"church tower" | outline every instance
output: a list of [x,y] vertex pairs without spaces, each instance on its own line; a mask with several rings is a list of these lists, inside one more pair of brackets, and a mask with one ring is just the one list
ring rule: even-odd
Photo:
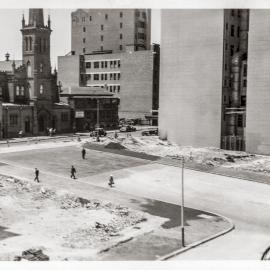
[[50,36],[52,31],[51,28],[50,18],[48,17],[48,24],[44,26],[43,9],[29,9],[29,19],[27,25],[23,16],[22,20],[22,27],[21,31],[23,44],[22,43],[23,64],[25,65],[27,72],[27,77],[30,87],[29,92],[30,100],[43,101],[43,103],[52,102],[51,72],[50,53]]
[[34,128],[38,134],[42,134],[47,128],[52,126],[53,98],[54,96],[53,91],[55,91],[52,80],[50,56],[50,44],[51,26],[50,17],[48,17],[47,25],[44,25],[43,9],[29,9],[29,14],[28,25],[25,21],[24,15],[22,19],[22,53],[23,63],[26,69],[29,92],[30,103],[34,104],[34,113],[35,117],[34,124]]

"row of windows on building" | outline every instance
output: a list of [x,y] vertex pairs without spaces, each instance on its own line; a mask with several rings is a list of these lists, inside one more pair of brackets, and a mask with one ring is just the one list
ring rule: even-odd
[[116,93],[120,93],[120,85],[107,85],[106,88],[109,92]]
[[[146,12],[142,11],[144,12],[137,11],[135,13],[137,18],[138,17],[142,16],[142,18],[146,19]],[[84,16],[80,18],[82,19],[81,20],[83,23],[87,21],[87,20],[92,21],[93,21],[93,20],[92,16],[88,16],[90,17],[88,18]],[[72,20],[74,21],[72,22],[79,22],[79,18],[78,18],[74,16]],[[105,21],[106,20],[110,19],[109,18],[109,15],[108,14],[104,14]],[[123,18],[123,12],[120,12],[119,15],[120,18]]]
[[[104,48],[102,44],[100,47],[100,51],[104,51]],[[122,51],[123,50],[123,46],[121,45],[119,45],[119,50]],[[83,48],[83,52],[85,55],[86,51],[86,49],[84,46]]]
[[[232,83],[230,79],[224,79],[224,87],[232,87]],[[244,79],[242,81],[242,87],[247,87],[247,81],[248,80]]]
[[[46,52],[48,45],[48,40],[45,38],[37,38],[37,43],[38,47],[37,48],[39,52]],[[33,38],[30,36],[26,36],[25,39],[25,51],[32,51],[34,49],[33,42]]]
[[109,60],[105,61],[101,61],[87,62],[86,61],[85,66],[87,69],[92,68],[96,69],[101,68],[120,68],[121,66],[120,60]]
[[96,81],[103,80],[120,80],[121,77],[120,72],[118,73],[102,73],[90,74],[86,74],[85,77],[87,81],[91,81],[92,80]]
[[[79,22],[79,18],[75,16],[74,16],[72,20],[74,22]],[[83,16],[85,17],[81,17],[81,21],[83,22],[86,22],[87,18],[88,17]],[[104,14],[104,17],[107,21],[109,18],[108,14]],[[119,15],[120,18],[123,18],[123,12],[120,12]],[[91,21],[93,20],[92,16],[89,16],[88,20]]]
[[[18,120],[19,118],[17,114],[10,114],[9,117],[9,124],[13,126],[18,125],[19,121]],[[62,122],[66,122],[69,121],[69,113],[65,112],[62,112],[61,115],[61,120]],[[27,117],[27,121],[30,121],[29,117],[28,119]]]
[[[237,26],[237,33],[235,33],[235,29],[236,29],[235,25],[231,25],[230,31],[230,35],[231,37],[235,37],[236,35],[234,34],[237,34],[238,39],[240,36],[240,26]],[[228,31],[229,26],[227,22],[226,25],[226,31]]]
[[[104,41],[104,37],[102,34],[100,37],[100,41]],[[82,40],[83,43],[86,43],[86,39],[85,36]],[[122,39],[123,39],[123,36],[120,32],[119,38]],[[144,39],[144,35],[145,34],[141,35],[140,36],[141,39],[143,37]]]
[[231,15],[233,18],[236,14],[237,12],[237,15],[240,19],[241,14],[241,11],[238,9],[237,11],[233,9],[231,11]]
[[16,96],[24,96],[25,94],[25,87],[23,86],[17,85],[16,88]]

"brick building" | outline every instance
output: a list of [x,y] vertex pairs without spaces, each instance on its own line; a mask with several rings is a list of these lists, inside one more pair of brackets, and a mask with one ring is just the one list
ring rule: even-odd
[[[19,131],[23,132],[27,135],[38,135],[45,134],[47,128],[54,128],[59,132],[63,132],[70,131],[71,127],[70,122],[70,106],[59,101],[56,70],[52,75],[50,60],[50,45],[51,23],[50,18],[48,18],[48,24],[44,26],[43,9],[30,9],[28,23],[27,25],[23,16],[22,22],[22,61],[9,61],[9,54],[6,55],[6,60],[0,62],[0,81],[2,97],[1,104],[1,126],[2,136],[6,138],[17,136]],[[62,122],[62,118],[68,119]]]
[[151,11],[146,9],[79,9],[71,14],[72,23],[71,34],[71,49],[76,54],[92,53],[96,51],[105,51],[109,50],[115,53],[125,51],[125,45],[131,44],[135,44],[137,50],[150,50],[151,30]]

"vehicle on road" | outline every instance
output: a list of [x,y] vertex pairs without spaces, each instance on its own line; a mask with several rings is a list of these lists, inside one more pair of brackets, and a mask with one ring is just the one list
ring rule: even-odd
[[97,137],[97,135],[102,136],[106,136],[107,134],[107,132],[102,128],[96,128],[94,131],[90,132],[90,137]]
[[142,136],[157,136],[158,134],[158,129],[152,129],[148,130],[142,131]]
[[136,131],[136,127],[129,125],[125,126],[123,126],[120,128],[120,132],[129,132]]

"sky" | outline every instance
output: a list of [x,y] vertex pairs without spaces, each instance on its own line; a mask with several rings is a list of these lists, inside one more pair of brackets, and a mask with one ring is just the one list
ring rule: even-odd
[[[5,60],[5,55],[8,51],[11,54],[10,59],[14,59],[18,60],[22,59],[22,36],[20,31],[21,27],[21,21],[23,12],[25,14],[26,24],[28,21],[28,9],[0,9],[0,34],[1,38],[0,47],[0,60]],[[71,12],[75,9],[44,9],[44,20],[46,25],[47,23],[48,14],[50,14],[51,20],[51,27],[53,31],[51,35],[51,56],[52,68],[57,67],[57,56],[61,56],[66,54],[71,51]],[[152,18],[151,43],[160,43],[160,10],[154,9],[156,10],[152,10]]]

